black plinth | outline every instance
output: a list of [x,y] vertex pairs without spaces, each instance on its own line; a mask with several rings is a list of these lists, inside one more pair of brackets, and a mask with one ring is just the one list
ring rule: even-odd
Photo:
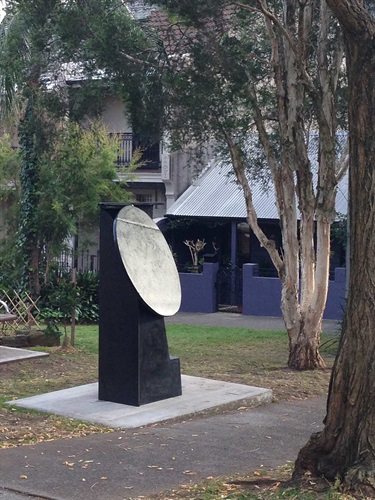
[[168,348],[164,319],[153,311],[143,302],[126,273],[115,239],[113,225],[116,217],[122,206],[117,204],[101,204],[100,235],[99,336],[99,399],[129,405],[137,406],[156,401],[181,395],[181,385],[180,364],[178,358],[170,358]]

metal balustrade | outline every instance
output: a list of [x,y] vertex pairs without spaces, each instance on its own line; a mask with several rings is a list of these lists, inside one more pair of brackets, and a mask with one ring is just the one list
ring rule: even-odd
[[159,143],[152,143],[149,141],[142,141],[137,134],[129,133],[111,133],[110,137],[118,139],[119,143],[118,154],[116,163],[119,167],[123,167],[129,165],[134,151],[138,148],[142,152],[141,161],[142,165],[138,168],[142,170],[161,170]]

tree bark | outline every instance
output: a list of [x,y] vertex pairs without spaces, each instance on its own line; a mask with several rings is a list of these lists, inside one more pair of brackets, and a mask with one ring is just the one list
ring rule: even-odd
[[[351,243],[349,291],[340,344],[331,379],[324,430],[313,435],[298,456],[295,467],[294,478],[299,479],[306,471],[333,480],[339,476],[344,488],[374,497],[375,493],[375,298],[374,290],[375,280],[375,102],[374,80],[375,74],[375,22],[366,34],[364,27],[371,25],[370,17],[357,23],[354,16],[362,16],[357,11],[358,6],[345,1],[336,12],[345,30],[349,91],[350,224]],[[332,8],[340,2],[331,0]]]

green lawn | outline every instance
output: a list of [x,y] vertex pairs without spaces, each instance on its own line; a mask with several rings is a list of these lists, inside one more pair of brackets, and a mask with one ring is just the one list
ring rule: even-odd
[[[269,387],[273,389],[275,399],[287,399],[302,398],[325,393],[327,387],[329,375],[329,371],[301,372],[295,372],[287,369],[286,364],[288,356],[288,341],[285,331],[262,331],[240,328],[213,327],[184,325],[167,325],[167,331],[170,354],[180,358],[182,373],[189,375],[211,378],[264,387]],[[98,328],[94,326],[78,326],[76,336],[76,347],[87,353],[97,353],[98,335]],[[332,365],[336,344],[332,336],[323,335],[322,342],[328,344],[321,350],[328,366]]]

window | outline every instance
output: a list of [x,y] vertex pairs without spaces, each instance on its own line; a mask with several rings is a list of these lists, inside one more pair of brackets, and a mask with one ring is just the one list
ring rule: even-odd
[[137,202],[142,203],[150,203],[154,202],[152,193],[137,193],[136,195],[135,193],[136,200]]

